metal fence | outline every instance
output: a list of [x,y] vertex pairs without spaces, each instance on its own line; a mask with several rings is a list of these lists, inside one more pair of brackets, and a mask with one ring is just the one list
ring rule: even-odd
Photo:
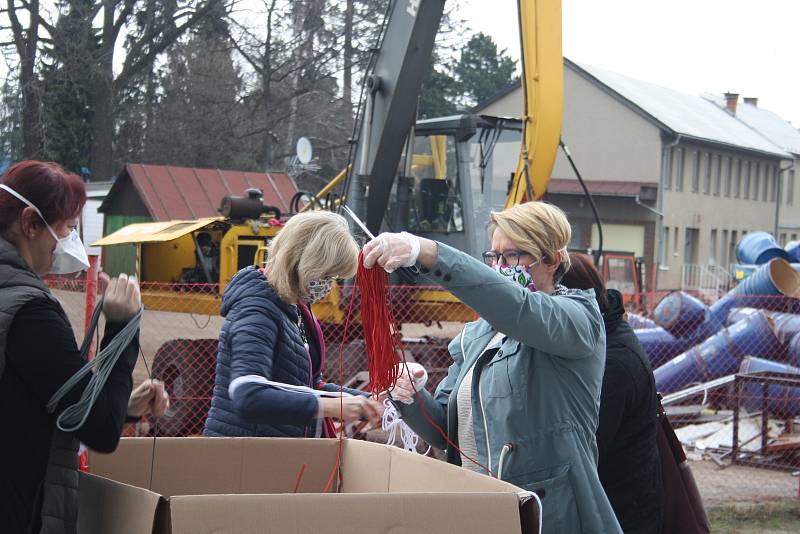
[[[800,299],[775,296],[733,296],[712,301],[707,294],[673,293],[647,293],[634,300],[641,308],[630,311],[629,319],[635,330],[650,360],[669,415],[693,464],[705,501],[797,497],[800,466],[800,380],[792,381],[791,374],[800,375]],[[151,375],[166,381],[172,404],[166,417],[142,422],[125,430],[130,435],[188,436],[201,435],[214,384],[217,338],[224,319],[214,313],[197,314],[185,312],[146,310],[141,327],[141,357],[135,369],[135,384]],[[451,360],[446,345],[474,314],[454,300],[440,300],[434,288],[395,286],[390,289],[395,314],[402,327],[403,344],[408,360],[420,362],[429,372],[428,388],[432,390],[445,375]],[[358,387],[366,384],[367,355],[357,325],[344,337],[342,320],[323,323],[328,355],[324,372],[327,381]],[[84,280],[50,280],[55,295],[61,300],[80,341],[87,311]],[[160,287],[160,299],[172,299],[176,310],[193,295],[204,292],[213,300],[216,288]],[[348,299],[343,296],[340,305],[346,310]]]

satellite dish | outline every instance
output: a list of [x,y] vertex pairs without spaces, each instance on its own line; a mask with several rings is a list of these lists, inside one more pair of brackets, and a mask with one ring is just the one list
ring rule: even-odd
[[307,164],[311,162],[312,158],[312,147],[311,143],[308,138],[304,137],[300,137],[297,142],[296,147],[296,154],[298,159],[301,164]]

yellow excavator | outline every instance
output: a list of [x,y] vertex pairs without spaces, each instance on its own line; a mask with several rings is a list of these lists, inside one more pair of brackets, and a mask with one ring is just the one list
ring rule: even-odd
[[[485,229],[490,212],[545,195],[559,144],[563,109],[563,62],[561,42],[561,0],[518,0],[524,106],[518,118],[468,114],[416,121],[416,107],[424,73],[429,70],[434,42],[446,0],[394,0],[365,81],[365,102],[359,106],[354,157],[346,169],[315,195],[297,195],[310,201],[296,209],[336,209],[345,202],[375,235],[382,230],[405,230],[447,243],[477,256],[489,248]],[[259,191],[250,189],[244,197],[224,197],[219,217],[195,220],[131,224],[97,241],[94,246],[135,245],[145,309],[198,314],[218,314],[223,289],[240,268],[264,262],[267,244],[280,230],[281,212],[262,204]],[[191,413],[205,410],[202,398],[210,396],[216,340],[183,340],[165,343],[155,357],[154,373],[171,387],[177,383],[192,403],[174,407],[172,416],[191,419]],[[473,320],[474,313],[447,292],[430,287],[417,287],[399,296],[400,321],[416,323]],[[339,286],[313,310],[328,333],[343,324],[347,310],[349,286]],[[445,341],[426,339],[425,343],[436,343],[438,351],[446,353]],[[177,423],[174,434],[192,433],[192,429]],[[180,284],[188,280],[202,280],[207,284]]]

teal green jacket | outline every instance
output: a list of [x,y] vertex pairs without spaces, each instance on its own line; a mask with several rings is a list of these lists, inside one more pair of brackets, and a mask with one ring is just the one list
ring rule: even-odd
[[[480,320],[468,324],[448,347],[454,362],[433,396],[425,392],[412,405],[397,403],[403,418],[420,436],[434,446],[447,450],[448,462],[461,464],[459,452],[449,446],[437,427],[446,431],[448,439],[457,443],[456,394],[465,374],[473,364],[472,407],[478,462],[490,468],[495,476],[539,495],[542,502],[544,532],[573,533],[615,533],[621,530],[597,475],[597,448],[595,438],[605,357],[605,335],[604,324],[592,291],[567,291],[552,295],[530,291],[501,276],[478,260],[440,243],[437,264],[425,273],[432,281],[443,286],[480,315]],[[498,331],[506,336],[499,351],[493,354],[483,354],[487,344]]]

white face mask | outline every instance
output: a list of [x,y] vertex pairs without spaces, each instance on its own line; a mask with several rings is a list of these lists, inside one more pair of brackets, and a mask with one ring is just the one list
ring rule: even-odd
[[89,263],[87,254],[84,246],[76,230],[73,229],[70,234],[60,239],[44,218],[40,210],[24,197],[4,184],[0,184],[0,188],[8,192],[27,205],[35,210],[40,217],[45,223],[48,230],[57,243],[54,253],[55,258],[50,270],[50,274],[67,274],[79,272],[89,268]]

